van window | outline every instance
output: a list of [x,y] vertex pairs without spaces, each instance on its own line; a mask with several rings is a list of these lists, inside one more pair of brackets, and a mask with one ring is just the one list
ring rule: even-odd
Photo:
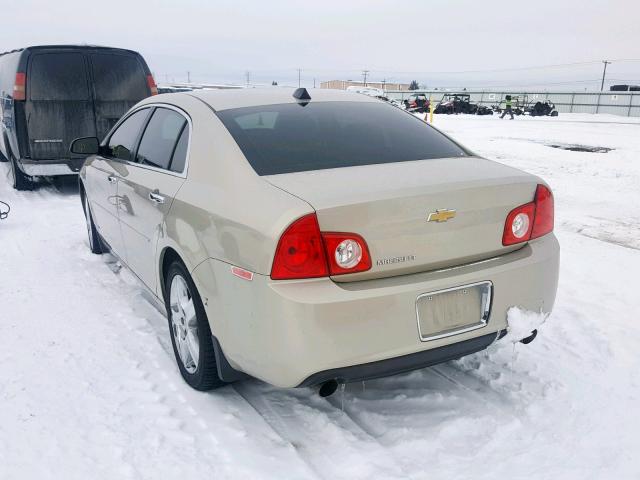
[[127,118],[115,131],[111,136],[108,145],[108,155],[114,158],[125,160],[133,160],[132,155],[132,151],[137,138],[147,116],[149,109],[142,109],[137,111]]
[[143,134],[137,154],[137,161],[141,163],[164,169],[168,169],[179,136],[187,122],[185,118],[175,111],[164,108],[157,108],[153,114]]
[[258,175],[268,175],[365,165],[462,156],[466,155],[462,148],[426,123],[403,111],[382,101],[370,102],[347,101],[339,102],[311,102],[305,105],[289,103],[223,110],[216,113],[231,134]]
[[27,87],[29,91],[29,98],[34,101],[43,100],[88,100],[89,96],[84,55],[80,53],[66,52],[68,53],[50,53],[34,55],[31,60],[30,67],[27,77]]
[[103,101],[131,101],[136,102],[150,95],[145,73],[139,61],[135,57],[130,55],[96,53],[90,55],[91,59],[93,77],[96,100]]

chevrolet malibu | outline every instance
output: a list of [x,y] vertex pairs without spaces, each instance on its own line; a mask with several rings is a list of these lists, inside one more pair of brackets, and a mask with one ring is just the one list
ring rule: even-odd
[[70,147],[74,153],[89,155],[80,173],[80,188],[91,252],[110,251],[135,274],[167,313],[170,337],[180,372],[188,384],[201,391],[250,376],[281,387],[329,385],[390,375],[439,363],[482,350],[506,333],[510,306],[547,314],[553,306],[557,286],[559,246],[553,233],[554,205],[551,190],[540,177],[479,157],[418,118],[384,102],[358,94],[326,90],[254,89],[250,90],[204,91],[161,95],[142,100],[119,121],[100,144],[96,138],[77,138]]

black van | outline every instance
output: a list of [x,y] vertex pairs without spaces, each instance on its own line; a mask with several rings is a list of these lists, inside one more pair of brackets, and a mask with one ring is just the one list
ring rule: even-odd
[[74,138],[90,136],[102,138],[128,109],[142,99],[157,93],[157,88],[146,62],[139,53],[122,49],[92,46],[33,46],[0,54],[0,161],[10,161],[12,166],[14,188],[20,190],[31,189],[32,177],[76,174],[80,169],[85,157],[70,153],[69,147]]

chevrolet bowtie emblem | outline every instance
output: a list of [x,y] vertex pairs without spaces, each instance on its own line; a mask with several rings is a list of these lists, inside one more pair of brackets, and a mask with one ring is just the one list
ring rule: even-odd
[[440,223],[448,221],[456,216],[456,210],[444,209],[439,209],[434,212],[430,213],[427,220],[429,222],[436,222]]

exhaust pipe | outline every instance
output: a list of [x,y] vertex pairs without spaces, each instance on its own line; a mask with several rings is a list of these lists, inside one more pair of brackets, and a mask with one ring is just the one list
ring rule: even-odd
[[319,390],[319,395],[324,398],[327,397],[331,396],[336,391],[338,387],[338,383],[337,380],[333,379],[327,381],[322,384]]
[[534,329],[530,336],[527,337],[521,340],[520,339],[520,343],[527,345],[531,343],[536,338],[537,334],[537,329]]

